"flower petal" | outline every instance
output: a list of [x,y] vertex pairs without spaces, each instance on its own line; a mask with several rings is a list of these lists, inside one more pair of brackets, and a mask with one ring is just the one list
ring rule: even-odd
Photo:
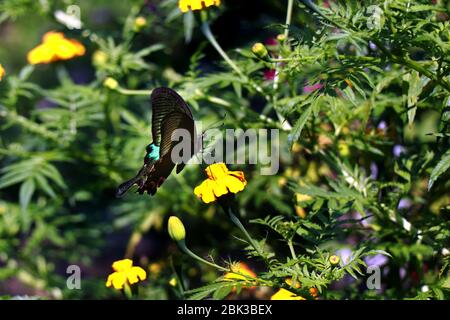
[[204,181],[203,180],[202,184],[194,189],[194,193],[199,197],[201,198],[204,203],[208,203],[213,202],[217,199],[216,198],[213,191],[213,181],[208,179]]
[[272,294],[271,300],[306,300],[306,299],[300,296],[298,296],[291,292],[285,289],[281,288],[280,290],[273,295]]
[[54,60],[55,56],[52,50],[47,46],[43,44],[41,44],[36,47],[29,52],[27,56],[27,59],[30,64],[49,63]]
[[222,182],[224,181],[212,181],[211,183],[213,190],[214,195],[218,198],[219,197],[228,193],[228,191],[227,186]]
[[145,270],[140,267],[132,267],[127,273],[127,278],[130,284],[133,284],[146,279],[146,275],[147,277]]
[[237,178],[233,176],[226,176],[223,180],[230,192],[235,193],[239,192],[243,190],[245,186],[245,184]]
[[111,274],[108,277],[106,284],[107,287],[111,287],[111,283],[115,289],[122,289],[126,281],[126,277],[124,273],[122,272],[115,272]]
[[132,260],[128,259],[125,259],[116,261],[112,264],[112,268],[116,271],[120,272],[127,271],[132,267]]

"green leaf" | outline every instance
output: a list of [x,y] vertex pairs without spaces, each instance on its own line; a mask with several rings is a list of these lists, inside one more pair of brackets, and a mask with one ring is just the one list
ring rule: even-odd
[[436,166],[432,171],[430,177],[430,179],[428,185],[428,191],[431,189],[434,183],[439,177],[441,175],[445,172],[447,171],[450,166],[450,150],[448,150],[442,157]]
[[298,140],[305,125],[313,109],[313,104],[310,104],[302,114],[295,124],[291,131],[290,136],[290,148],[292,148],[292,145]]
[[220,300],[224,299],[231,291],[233,287],[233,286],[228,285],[224,285],[224,286],[216,290],[213,295],[213,299]]
[[403,78],[404,81],[408,82],[407,106],[408,110],[408,124],[411,125],[413,124],[416,113],[418,99],[421,92],[426,83],[427,82],[420,78],[420,74],[416,71],[406,74]]
[[19,193],[19,198],[21,207],[24,211],[27,208],[33,194],[35,190],[35,182],[33,178],[29,178],[21,185]]

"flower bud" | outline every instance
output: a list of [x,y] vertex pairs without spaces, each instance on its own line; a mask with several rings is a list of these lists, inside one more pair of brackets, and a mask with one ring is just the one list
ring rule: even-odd
[[134,29],[137,33],[139,31],[147,25],[147,21],[145,17],[139,16],[134,21]]
[[277,40],[280,42],[284,42],[286,39],[286,35],[284,34],[281,34],[277,35]]
[[318,289],[314,287],[310,287],[312,288],[309,288],[309,292],[310,294],[313,298],[317,298],[318,296]]
[[264,44],[260,43],[255,43],[252,48],[252,51],[254,55],[261,59],[267,58],[268,52]]
[[5,74],[5,71],[2,65],[0,63],[0,82],[1,80]]
[[176,287],[177,285],[177,279],[174,277],[172,277],[169,282],[169,285],[173,287]]
[[108,59],[108,57],[106,53],[100,50],[96,50],[98,51],[95,51],[92,57],[94,65],[101,66],[106,64]]
[[179,218],[175,216],[171,216],[168,221],[168,232],[171,238],[176,241],[180,241],[185,239],[185,237],[186,233],[185,228],[182,222]]
[[104,87],[108,88],[112,90],[114,90],[118,88],[118,81],[113,78],[109,77],[105,79],[103,83]]
[[339,256],[335,255],[333,255],[329,257],[329,261],[332,265],[336,265],[339,264],[340,260]]
[[342,157],[346,157],[350,155],[350,149],[347,143],[343,141],[339,141],[338,144],[338,149],[339,153]]

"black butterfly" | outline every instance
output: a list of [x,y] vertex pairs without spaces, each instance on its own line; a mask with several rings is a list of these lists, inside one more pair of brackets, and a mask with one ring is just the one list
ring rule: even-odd
[[[183,169],[186,163],[192,156],[195,152],[196,142],[195,144],[196,137],[195,126],[191,110],[183,98],[170,88],[161,87],[153,90],[151,95],[152,115],[152,143],[147,146],[143,166],[135,177],[121,184],[116,191],[116,197],[122,197],[135,183],[138,187],[137,193],[143,194],[146,190],[149,195],[154,195],[161,185],[170,174],[175,166],[177,175]],[[190,155],[183,155],[184,161],[176,163],[172,161],[172,149],[180,142],[172,141],[172,135],[176,129],[185,129],[190,135],[190,140],[182,143],[190,143]]]

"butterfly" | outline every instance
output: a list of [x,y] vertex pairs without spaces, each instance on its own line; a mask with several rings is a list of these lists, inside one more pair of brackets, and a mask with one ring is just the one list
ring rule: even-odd
[[[151,195],[155,194],[157,190],[163,183],[171,173],[175,165],[177,174],[182,171],[188,160],[192,157],[195,152],[195,144],[196,136],[194,120],[189,106],[178,93],[171,89],[164,87],[153,89],[151,96],[152,116],[152,143],[147,145],[144,160],[144,164],[135,177],[123,183],[117,188],[116,197],[121,197],[134,185],[138,186],[137,192],[141,194],[145,192]],[[172,152],[178,141],[172,141],[172,136],[177,129],[183,129],[189,134],[188,141],[181,141],[190,145],[188,155],[182,155],[183,161],[173,161]]]

